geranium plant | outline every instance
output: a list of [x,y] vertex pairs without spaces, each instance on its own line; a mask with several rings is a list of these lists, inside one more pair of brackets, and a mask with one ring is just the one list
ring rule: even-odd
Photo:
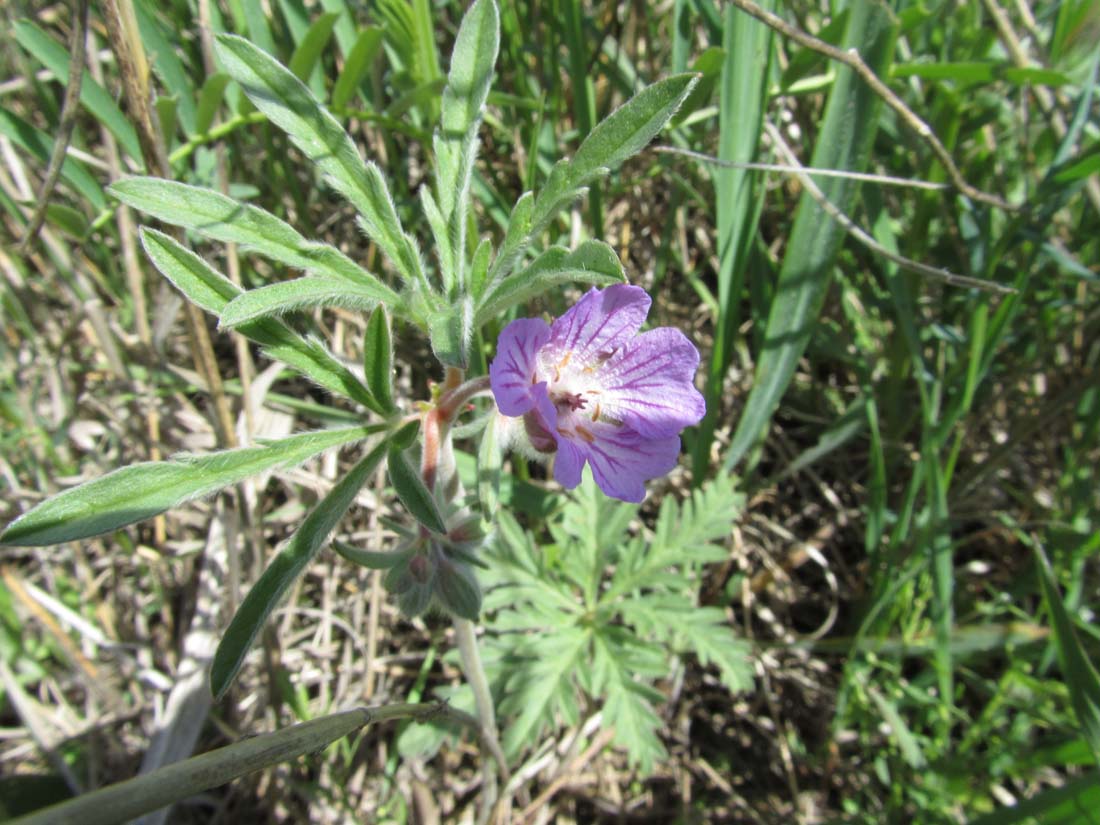
[[[604,242],[589,240],[570,250],[556,245],[531,255],[551,222],[605,173],[645,147],[674,114],[696,82],[690,74],[669,77],[643,89],[590,133],[572,158],[558,161],[539,190],[519,197],[499,245],[476,237],[471,195],[481,121],[499,45],[498,11],[494,0],[476,0],[459,28],[433,140],[434,186],[419,189],[420,205],[431,229],[430,256],[402,226],[381,169],[363,159],[347,132],[295,75],[263,51],[240,37],[220,35],[215,46],[222,68],[356,210],[360,227],[384,256],[387,275],[372,272],[333,246],[310,240],[276,215],[212,190],[147,176],[119,180],[109,189],[118,200],[161,222],[245,249],[303,274],[244,292],[173,236],[149,226],[141,230],[142,244],[155,267],[189,300],[331,394],[349,399],[362,409],[363,423],[200,456],[131,465],[42,502],[7,526],[0,538],[7,545],[47,545],[112,532],[263,472],[301,462],[325,450],[354,445],[362,455],[306,517],[251,589],[227,628],[211,668],[211,688],[216,698],[226,694],[267,618],[313,558],[325,547],[360,490],[385,461],[391,488],[412,520],[393,547],[356,548],[334,541],[332,547],[354,561],[388,571],[384,582],[408,616],[434,609],[451,615],[485,737],[496,738],[492,700],[477,653],[473,624],[483,607],[478,575],[482,546],[499,522],[498,489],[508,445],[553,462],[553,476],[567,490],[578,486],[586,462],[603,493],[628,502],[642,501],[646,481],[666,473],[678,462],[681,430],[700,421],[705,407],[693,384],[699,353],[683,333],[669,328],[640,332],[651,298],[628,280],[616,253]],[[569,284],[591,285],[591,290],[552,324],[529,318],[512,321],[499,337],[488,376],[467,376],[476,332],[520,304]],[[363,371],[353,369],[317,340],[300,332],[287,313],[333,306],[368,313]],[[429,337],[441,378],[429,399],[402,399],[394,392],[392,330],[396,321]],[[460,416],[472,410],[488,419],[479,449],[479,489],[467,493],[456,471],[452,432]]]

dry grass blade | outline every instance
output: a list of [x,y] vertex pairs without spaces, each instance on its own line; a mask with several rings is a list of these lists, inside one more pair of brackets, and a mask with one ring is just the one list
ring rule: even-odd
[[[826,169],[810,167],[800,167],[801,174],[815,176],[844,178],[866,182],[927,190],[941,190],[947,188],[947,184],[891,176],[834,169]],[[670,154],[675,154],[702,161],[715,166],[736,169],[785,173],[794,173],[792,166],[785,164],[776,164],[729,161],[703,153],[671,146],[655,146],[654,151]]]
[[1007,211],[1015,211],[1019,208],[999,197],[976,188],[965,180],[948,151],[928,124],[907,106],[867,65],[855,50],[845,51],[814,37],[762,8],[749,0],[730,0],[736,7],[759,20],[783,35],[814,51],[849,67],[914,131],[926,142],[942,165],[956,188],[967,197]]
[[952,286],[981,289],[1002,294],[1013,294],[1018,290],[990,281],[956,274],[944,269],[930,266],[896,254],[880,244],[849,217],[827,199],[803,168],[776,128],[771,123],[765,123],[765,129],[788,165],[789,170],[796,176],[808,192],[827,214],[839,223],[852,237],[871,250],[903,268],[923,276],[940,280]]
[[36,205],[19,246],[19,253],[23,254],[38,233],[45,219],[47,207],[52,193],[59,179],[77,114],[84,69],[85,51],[87,35],[88,0],[75,0],[72,28],[69,44],[71,55],[69,69],[69,78],[63,102],[58,129],[54,142],[45,178],[39,191]]

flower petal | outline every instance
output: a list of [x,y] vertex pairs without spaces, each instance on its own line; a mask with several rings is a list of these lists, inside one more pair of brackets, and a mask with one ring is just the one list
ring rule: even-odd
[[598,398],[604,412],[623,423],[643,436],[653,438],[678,434],[683,428],[697,424],[705,414],[705,401],[693,384],[700,357],[697,349],[683,333],[676,329],[663,327],[643,333],[624,346],[598,370],[598,382],[602,390]]
[[572,355],[573,362],[587,364],[607,355],[633,338],[646,318],[651,302],[647,293],[639,287],[623,284],[614,284],[602,290],[593,288],[565,313],[554,321],[547,350],[555,362],[568,353]]
[[[535,367],[538,351],[550,337],[552,330],[542,319],[517,319],[509,324],[500,334],[497,346],[497,354],[490,366],[490,385],[500,413],[510,416],[520,416],[535,407],[537,393],[534,388],[538,384]],[[545,383],[541,394],[545,397]]]
[[581,450],[569,439],[558,437],[558,449],[555,455],[553,472],[555,480],[564,488],[571,490],[578,486],[582,478],[582,472],[586,459]]
[[681,441],[677,435],[660,438],[646,438],[628,427],[620,427],[602,422],[585,429],[584,438],[562,430],[555,466],[555,478],[564,486],[575,477],[578,484],[584,459],[591,465],[595,482],[606,495],[625,501],[637,503],[645,498],[645,481],[667,474],[678,462]]

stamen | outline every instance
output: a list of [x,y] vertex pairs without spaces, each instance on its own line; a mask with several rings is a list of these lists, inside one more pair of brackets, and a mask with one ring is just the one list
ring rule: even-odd
[[591,444],[596,440],[594,435],[583,427],[578,425],[575,429],[577,434],[585,441]]

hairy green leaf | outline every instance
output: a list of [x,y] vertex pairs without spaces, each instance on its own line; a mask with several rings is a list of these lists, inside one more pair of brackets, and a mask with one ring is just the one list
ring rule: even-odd
[[230,687],[257,635],[271,613],[322,547],[380,462],[386,450],[384,439],[339,481],[308,515],[286,545],[271,562],[240,605],[217,648],[211,668],[211,688],[216,699],[220,699]]
[[[240,325],[235,330],[261,345],[269,356],[287,364],[326,389],[353,399],[375,412],[384,413],[383,408],[356,377],[318,341],[304,338],[278,320],[265,319]],[[164,233],[143,226],[141,236],[144,248],[158,270],[182,292],[199,307],[219,317],[227,304],[242,293],[241,289],[192,252]]]
[[371,294],[373,300],[393,306],[401,305],[400,296],[333,246],[306,240],[289,224],[262,209],[242,203],[212,190],[150,177],[136,177],[117,181],[108,190],[122,202],[170,224],[190,229],[212,239],[242,244],[271,259],[325,278],[339,279]]
[[386,183],[376,165],[364,162],[347,133],[339,123],[313,96],[305,85],[272,57],[240,37],[222,34],[217,37],[216,46],[219,57],[229,74],[240,84],[255,106],[288,135],[291,139],[323,172],[332,186],[349,200],[359,212],[362,225],[406,280],[419,283],[423,278],[418,252],[411,238],[404,234]]
[[472,334],[473,315],[472,300],[466,296],[455,305],[443,307],[433,313],[429,320],[429,334],[433,352],[443,365],[465,369],[469,366],[469,347]]
[[532,224],[535,232],[539,231],[563,208],[580,196],[581,190],[600,176],[643,149],[674,115],[697,81],[694,74],[680,74],[659,81],[647,87],[596,126],[584,141],[573,159],[559,161],[553,168],[546,184],[538,195],[533,209]]
[[621,261],[609,245],[601,241],[588,240],[571,252],[562,247],[552,247],[542,254],[524,270],[504,280],[483,297],[475,317],[475,326],[479,327],[490,319],[502,315],[507,309],[549,291],[571,283],[583,283],[601,286],[627,281]]
[[411,465],[402,450],[391,448],[388,453],[388,468],[390,480],[400,501],[414,518],[430,530],[440,534],[446,533],[446,526],[442,515],[432,493],[428,490],[420,476]]
[[0,536],[0,544],[23,545],[47,545],[94,536],[152,517],[180,504],[210,494],[258,473],[293,466],[324,450],[364,438],[380,427],[366,426],[300,434],[259,446],[223,451],[201,456],[186,456],[163,462],[149,462],[132,465],[63,492],[38,505],[11,523]]
[[364,311],[372,309],[377,303],[377,298],[373,290],[364,289],[345,280],[306,276],[243,292],[227,304],[221,315],[221,325],[230,328],[259,319],[316,307],[339,307],[352,310]]
[[393,355],[390,319],[384,308],[380,306],[374,310],[368,322],[364,338],[364,368],[367,385],[384,410],[391,412],[396,409],[393,398]]

